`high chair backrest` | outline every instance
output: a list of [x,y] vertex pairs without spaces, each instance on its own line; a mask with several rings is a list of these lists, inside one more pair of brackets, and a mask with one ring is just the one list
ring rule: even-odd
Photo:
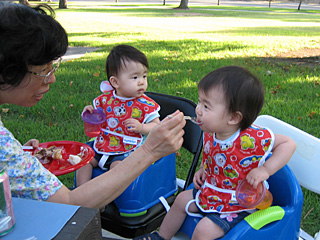
[[[185,114],[183,115],[190,116],[196,116],[195,112],[196,104],[190,100],[186,98],[152,92],[146,92],[146,95],[154,100],[161,106],[160,115],[161,120],[167,116],[173,113],[177,110],[179,110]],[[185,184],[184,189],[191,184],[195,170],[197,166],[201,152],[202,148],[202,131],[199,126],[195,124],[188,120],[185,127],[184,126],[185,133],[183,137],[184,138],[183,147],[187,150],[194,155]]]
[[[192,116],[196,116],[195,110],[196,104],[190,100],[185,98],[175,96],[152,92],[146,92],[146,95],[154,100],[161,106],[160,113],[160,119],[162,119],[178,110],[182,111],[185,115]],[[197,125],[192,123],[191,121],[187,121],[185,128],[185,132],[183,146],[185,148],[192,153],[196,153],[198,148],[198,144],[195,144],[195,139],[201,138],[202,131]]]
[[261,115],[256,120],[254,124],[261,126],[270,128],[273,132],[291,137],[297,144],[297,148],[293,156],[289,162],[288,165],[295,175],[300,185],[316,193],[320,194],[320,152],[320,140],[317,138],[293,126],[274,117],[267,115]]

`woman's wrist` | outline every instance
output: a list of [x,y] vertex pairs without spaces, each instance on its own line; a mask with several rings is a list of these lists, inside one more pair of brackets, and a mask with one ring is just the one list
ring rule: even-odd
[[156,162],[155,161],[163,156],[159,157],[158,157],[156,153],[157,153],[156,149],[149,146],[150,145],[145,143],[141,145],[136,151],[138,151],[141,156],[138,157],[140,157],[145,161],[150,161],[150,163]]

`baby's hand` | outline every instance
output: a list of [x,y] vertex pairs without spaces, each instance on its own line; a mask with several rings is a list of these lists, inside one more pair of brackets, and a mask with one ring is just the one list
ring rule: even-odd
[[39,140],[35,139],[30,139],[29,141],[24,144],[24,146],[31,146],[35,148],[38,148],[39,146]]
[[129,131],[137,133],[141,133],[143,128],[143,124],[138,121],[137,119],[130,118],[126,120],[123,123],[124,125]]
[[196,189],[200,189],[201,187],[204,183],[206,179],[206,175],[203,169],[200,168],[195,174],[193,180],[194,185]]
[[92,105],[88,105],[84,107],[83,112],[88,111],[91,113],[93,112],[94,108]]
[[248,174],[246,177],[247,181],[256,189],[259,183],[264,181],[268,179],[270,175],[269,174],[267,170],[264,166],[260,166],[260,167],[252,169]]

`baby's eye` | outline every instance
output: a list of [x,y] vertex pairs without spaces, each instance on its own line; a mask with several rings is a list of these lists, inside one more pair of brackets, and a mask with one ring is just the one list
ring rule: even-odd
[[134,75],[133,79],[137,79],[139,77],[135,76]]
[[147,75],[143,75],[143,78],[147,78]]

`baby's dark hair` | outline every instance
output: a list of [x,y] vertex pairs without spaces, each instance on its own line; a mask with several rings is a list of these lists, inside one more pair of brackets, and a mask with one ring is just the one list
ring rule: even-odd
[[230,113],[234,113],[238,111],[242,113],[243,118],[239,125],[239,129],[243,130],[247,128],[254,122],[261,110],[263,106],[264,102],[264,90],[262,82],[249,71],[244,68],[236,66],[227,66],[218,69],[211,72],[202,79],[201,80],[198,85],[198,90],[206,94],[213,88],[217,87],[221,87],[221,90],[224,91],[226,103]]
[[43,65],[64,55],[67,51],[68,43],[67,35],[61,24],[54,19],[54,12],[52,8],[44,3],[32,8],[25,5],[8,2],[0,2],[0,84],[0,88],[11,86],[18,86],[21,82],[28,71],[28,65]]
[[111,51],[107,58],[106,63],[106,71],[108,79],[109,80],[111,76],[117,76],[126,61],[131,61],[138,62],[145,66],[148,70],[149,65],[148,64],[148,60],[145,54],[133,47],[128,45],[116,45]]

